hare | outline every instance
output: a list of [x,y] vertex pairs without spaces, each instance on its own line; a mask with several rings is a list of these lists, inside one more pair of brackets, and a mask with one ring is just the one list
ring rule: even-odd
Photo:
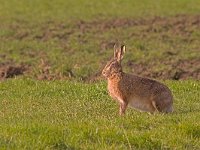
[[157,81],[150,79],[130,74],[123,72],[121,64],[122,59],[124,55],[126,49],[124,45],[120,46],[115,45],[114,48],[114,58],[110,61],[107,63],[102,72],[102,75],[107,79],[108,83],[108,87],[109,95],[114,99],[118,101],[120,105],[119,114],[121,115],[125,114],[126,109],[128,105],[138,110],[152,113],[156,112],[169,113],[173,111],[173,97],[171,92],[169,88],[161,83]]

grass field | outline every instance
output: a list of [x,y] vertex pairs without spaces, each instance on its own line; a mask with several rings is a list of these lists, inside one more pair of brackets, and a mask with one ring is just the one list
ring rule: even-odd
[[116,41],[124,43],[127,47],[127,53],[124,62],[124,66],[125,70],[145,76],[161,79],[186,79],[191,78],[196,79],[200,79],[199,71],[200,45],[199,37],[200,35],[200,23],[199,19],[200,5],[198,0],[177,0],[173,1],[167,0],[163,1],[159,0],[115,1],[81,1],[83,0],[65,2],[64,0],[54,1],[50,2],[46,0],[40,1],[27,1],[23,0],[19,1],[14,0],[10,1],[1,1],[0,10],[0,18],[1,22],[0,27],[0,64],[8,64],[14,67],[18,67],[18,74],[24,74],[30,77],[42,79],[65,79],[89,81],[99,77],[99,70],[104,66],[106,61],[110,58],[113,52],[113,46]]
[[[200,91],[200,5],[200,0],[122,0],[99,1],[79,0],[51,0],[36,0],[32,1],[22,0],[0,0],[0,130],[0,149],[86,149],[100,149],[104,150],[115,149],[200,149],[200,105],[199,101]],[[159,114],[151,115],[128,109],[126,116],[119,117],[117,103],[111,100],[106,90],[106,82],[101,80],[100,72],[106,61],[110,59],[113,53],[113,46],[116,40],[126,45],[127,51],[123,61],[124,71],[147,77],[151,77],[160,80],[169,86],[173,93],[175,113],[167,115]]]
[[200,87],[199,83],[192,81],[169,81],[165,82],[173,91],[175,99],[175,113],[168,115],[164,115],[160,114],[150,115],[146,113],[142,113],[129,108],[125,117],[119,117],[117,104],[109,97],[106,91],[106,86],[104,82],[89,84],[84,84],[67,81],[38,81],[30,79],[19,79],[17,80],[8,80],[0,84],[1,97],[0,114],[0,147],[3,149],[200,149],[200,122],[199,115],[200,111],[199,94]]

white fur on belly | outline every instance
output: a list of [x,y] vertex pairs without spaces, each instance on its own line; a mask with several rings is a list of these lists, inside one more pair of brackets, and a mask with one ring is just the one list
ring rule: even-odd
[[130,106],[136,109],[143,111],[151,111],[151,109],[149,105],[150,104],[145,104],[144,101],[134,100],[133,100],[129,102],[129,106]]

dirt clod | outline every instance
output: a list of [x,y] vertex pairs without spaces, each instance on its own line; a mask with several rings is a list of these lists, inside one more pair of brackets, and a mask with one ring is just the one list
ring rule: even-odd
[[24,65],[13,65],[1,64],[0,67],[0,80],[7,78],[11,78],[18,75],[22,75],[26,69],[26,66]]

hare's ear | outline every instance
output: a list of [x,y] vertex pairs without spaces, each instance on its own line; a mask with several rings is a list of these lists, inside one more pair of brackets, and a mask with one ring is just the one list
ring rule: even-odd
[[119,52],[118,47],[116,43],[114,46],[114,58],[118,59],[117,58],[118,52],[118,50]]
[[126,50],[126,48],[123,44],[120,49],[119,47],[117,54],[117,58],[116,56],[118,62],[121,62],[122,59]]
[[122,62],[121,61],[124,55],[126,49],[124,45],[121,46],[121,47],[115,44],[114,47],[114,58],[117,59],[118,62]]
[[121,46],[120,57],[120,61],[122,59],[125,53],[126,49],[125,45],[123,45]]

